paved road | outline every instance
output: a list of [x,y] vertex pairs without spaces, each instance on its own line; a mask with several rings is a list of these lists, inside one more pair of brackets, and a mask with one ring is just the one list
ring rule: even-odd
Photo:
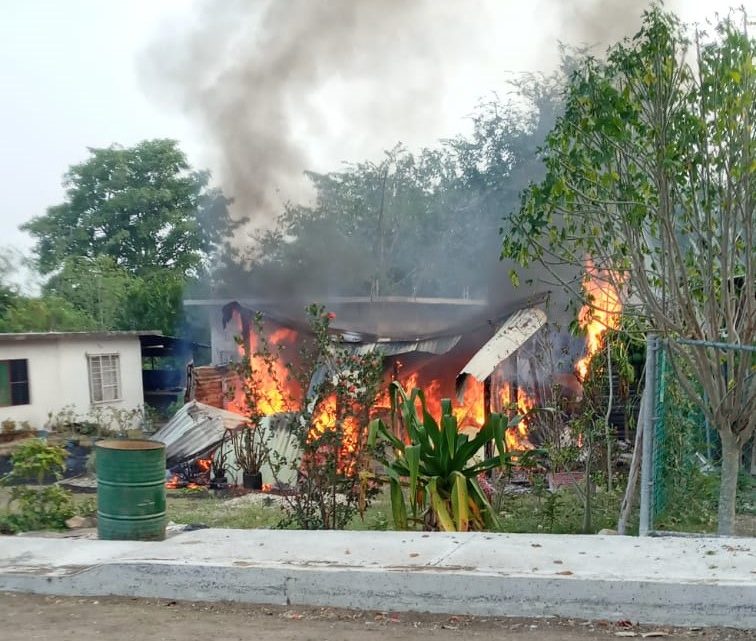
[[39,639],[62,641],[185,641],[197,639],[222,639],[226,641],[261,639],[268,641],[383,641],[439,639],[446,641],[460,641],[464,639],[494,639],[502,641],[592,641],[634,636],[657,636],[672,640],[701,639],[708,641],[752,641],[755,633],[721,628],[701,629],[681,629],[627,626],[608,622],[581,622],[577,621],[492,619],[334,610],[247,606],[231,604],[198,604],[114,598],[94,599],[49,597],[0,593],[0,638],[4,641],[28,641]]

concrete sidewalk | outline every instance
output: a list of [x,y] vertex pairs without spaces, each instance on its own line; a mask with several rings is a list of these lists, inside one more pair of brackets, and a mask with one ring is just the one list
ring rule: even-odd
[[99,596],[109,595],[188,600],[324,606],[377,610],[430,612],[487,616],[547,616],[634,621],[675,625],[725,625],[756,629],[756,539],[651,538],[470,533],[461,534],[382,532],[323,532],[207,529],[182,534],[158,543],[0,537],[0,590],[64,595]]

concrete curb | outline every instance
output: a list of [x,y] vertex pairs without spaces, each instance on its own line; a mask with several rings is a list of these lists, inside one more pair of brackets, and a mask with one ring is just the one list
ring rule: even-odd
[[[339,607],[372,610],[407,611],[493,616],[560,617],[635,621],[671,625],[720,625],[756,629],[756,546],[752,540],[715,539],[644,541],[627,537],[557,537],[529,535],[433,535],[363,532],[290,532],[208,530],[183,534],[163,544],[12,538],[0,539],[0,590],[74,596],[116,596]],[[703,564],[717,556],[717,574],[699,572]],[[604,559],[603,553],[612,550],[613,560]],[[523,565],[532,566],[530,572],[522,572]]]

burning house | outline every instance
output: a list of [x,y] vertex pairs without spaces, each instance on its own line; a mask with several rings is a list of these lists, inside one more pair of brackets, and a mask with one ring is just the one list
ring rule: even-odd
[[[333,310],[332,336],[341,348],[357,355],[377,351],[383,355],[385,389],[376,399],[370,414],[389,413],[388,382],[398,380],[405,389],[423,388],[430,411],[438,416],[442,398],[452,398],[455,415],[462,430],[478,430],[489,412],[524,412],[552,401],[555,388],[567,400],[579,398],[587,360],[600,346],[600,334],[608,327],[613,327],[619,311],[616,294],[609,292],[605,315],[589,315],[583,309],[580,320],[587,325],[587,338],[571,336],[550,319],[546,296],[536,296],[497,307],[479,299],[340,298],[327,301],[329,310]],[[169,460],[185,463],[199,460],[221,442],[226,419],[241,424],[247,411],[235,365],[246,346],[254,355],[262,330],[266,340],[282,358],[267,363],[251,358],[251,368],[261,391],[257,411],[268,419],[301,409],[302,391],[287,386],[287,358],[294,358],[299,344],[310,330],[302,312],[304,304],[284,304],[279,301],[247,300],[239,301],[186,301],[207,311],[211,329],[212,365],[193,369],[186,397],[206,412],[219,412],[215,427],[182,442],[167,443]],[[531,433],[527,419],[506,433],[506,443],[510,450],[528,449],[539,443],[540,435]],[[275,434],[273,448],[290,447],[285,434]],[[263,483],[273,482],[269,472],[263,474]]]
[[[333,297],[322,302],[332,318],[328,332],[338,349],[355,356],[379,352],[383,362],[383,387],[368,410],[372,417],[390,414],[389,383],[397,380],[405,389],[422,388],[430,412],[438,417],[444,397],[452,400],[454,414],[462,431],[478,431],[492,412],[523,414],[536,407],[560,405],[568,415],[580,400],[591,356],[602,348],[602,333],[617,327],[621,308],[618,294],[588,266],[583,285],[593,305],[581,308],[577,319],[586,336],[576,336],[564,329],[569,319],[554,312],[565,305],[550,298],[548,292],[536,292],[527,297],[492,301],[463,298]],[[257,393],[255,412],[272,434],[271,448],[285,454],[294,446],[284,418],[302,410],[310,395],[305,382],[291,380],[290,368],[303,344],[313,337],[303,300],[261,299],[187,300],[185,305],[205,310],[210,328],[212,364],[190,370],[185,397],[189,404],[155,438],[166,443],[169,466],[173,466],[172,483],[183,485],[194,483],[207,484],[219,474],[210,472],[214,452],[233,459],[234,453],[228,445],[232,434],[249,421],[249,405],[238,365],[246,351],[250,356],[248,377],[254,380]],[[527,417],[505,434],[507,448],[514,451],[534,448],[549,438],[537,417]],[[327,399],[320,399],[322,416],[314,416],[313,429],[325,430],[334,424]],[[242,480],[232,461],[217,466],[223,483],[241,484]],[[625,438],[623,412],[614,412],[610,418],[620,436]],[[276,480],[269,467],[263,466],[258,483],[271,484]],[[261,343],[270,347],[275,357],[267,359],[258,353]],[[348,429],[342,439],[349,441]]]

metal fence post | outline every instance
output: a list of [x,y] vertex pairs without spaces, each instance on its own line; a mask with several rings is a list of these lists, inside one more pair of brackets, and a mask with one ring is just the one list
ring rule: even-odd
[[654,418],[656,407],[656,364],[658,348],[658,338],[650,333],[647,337],[644,396],[646,400],[643,414],[641,418],[643,431],[642,450],[639,535],[648,536],[653,527],[652,509],[653,495],[653,450],[655,433]]

